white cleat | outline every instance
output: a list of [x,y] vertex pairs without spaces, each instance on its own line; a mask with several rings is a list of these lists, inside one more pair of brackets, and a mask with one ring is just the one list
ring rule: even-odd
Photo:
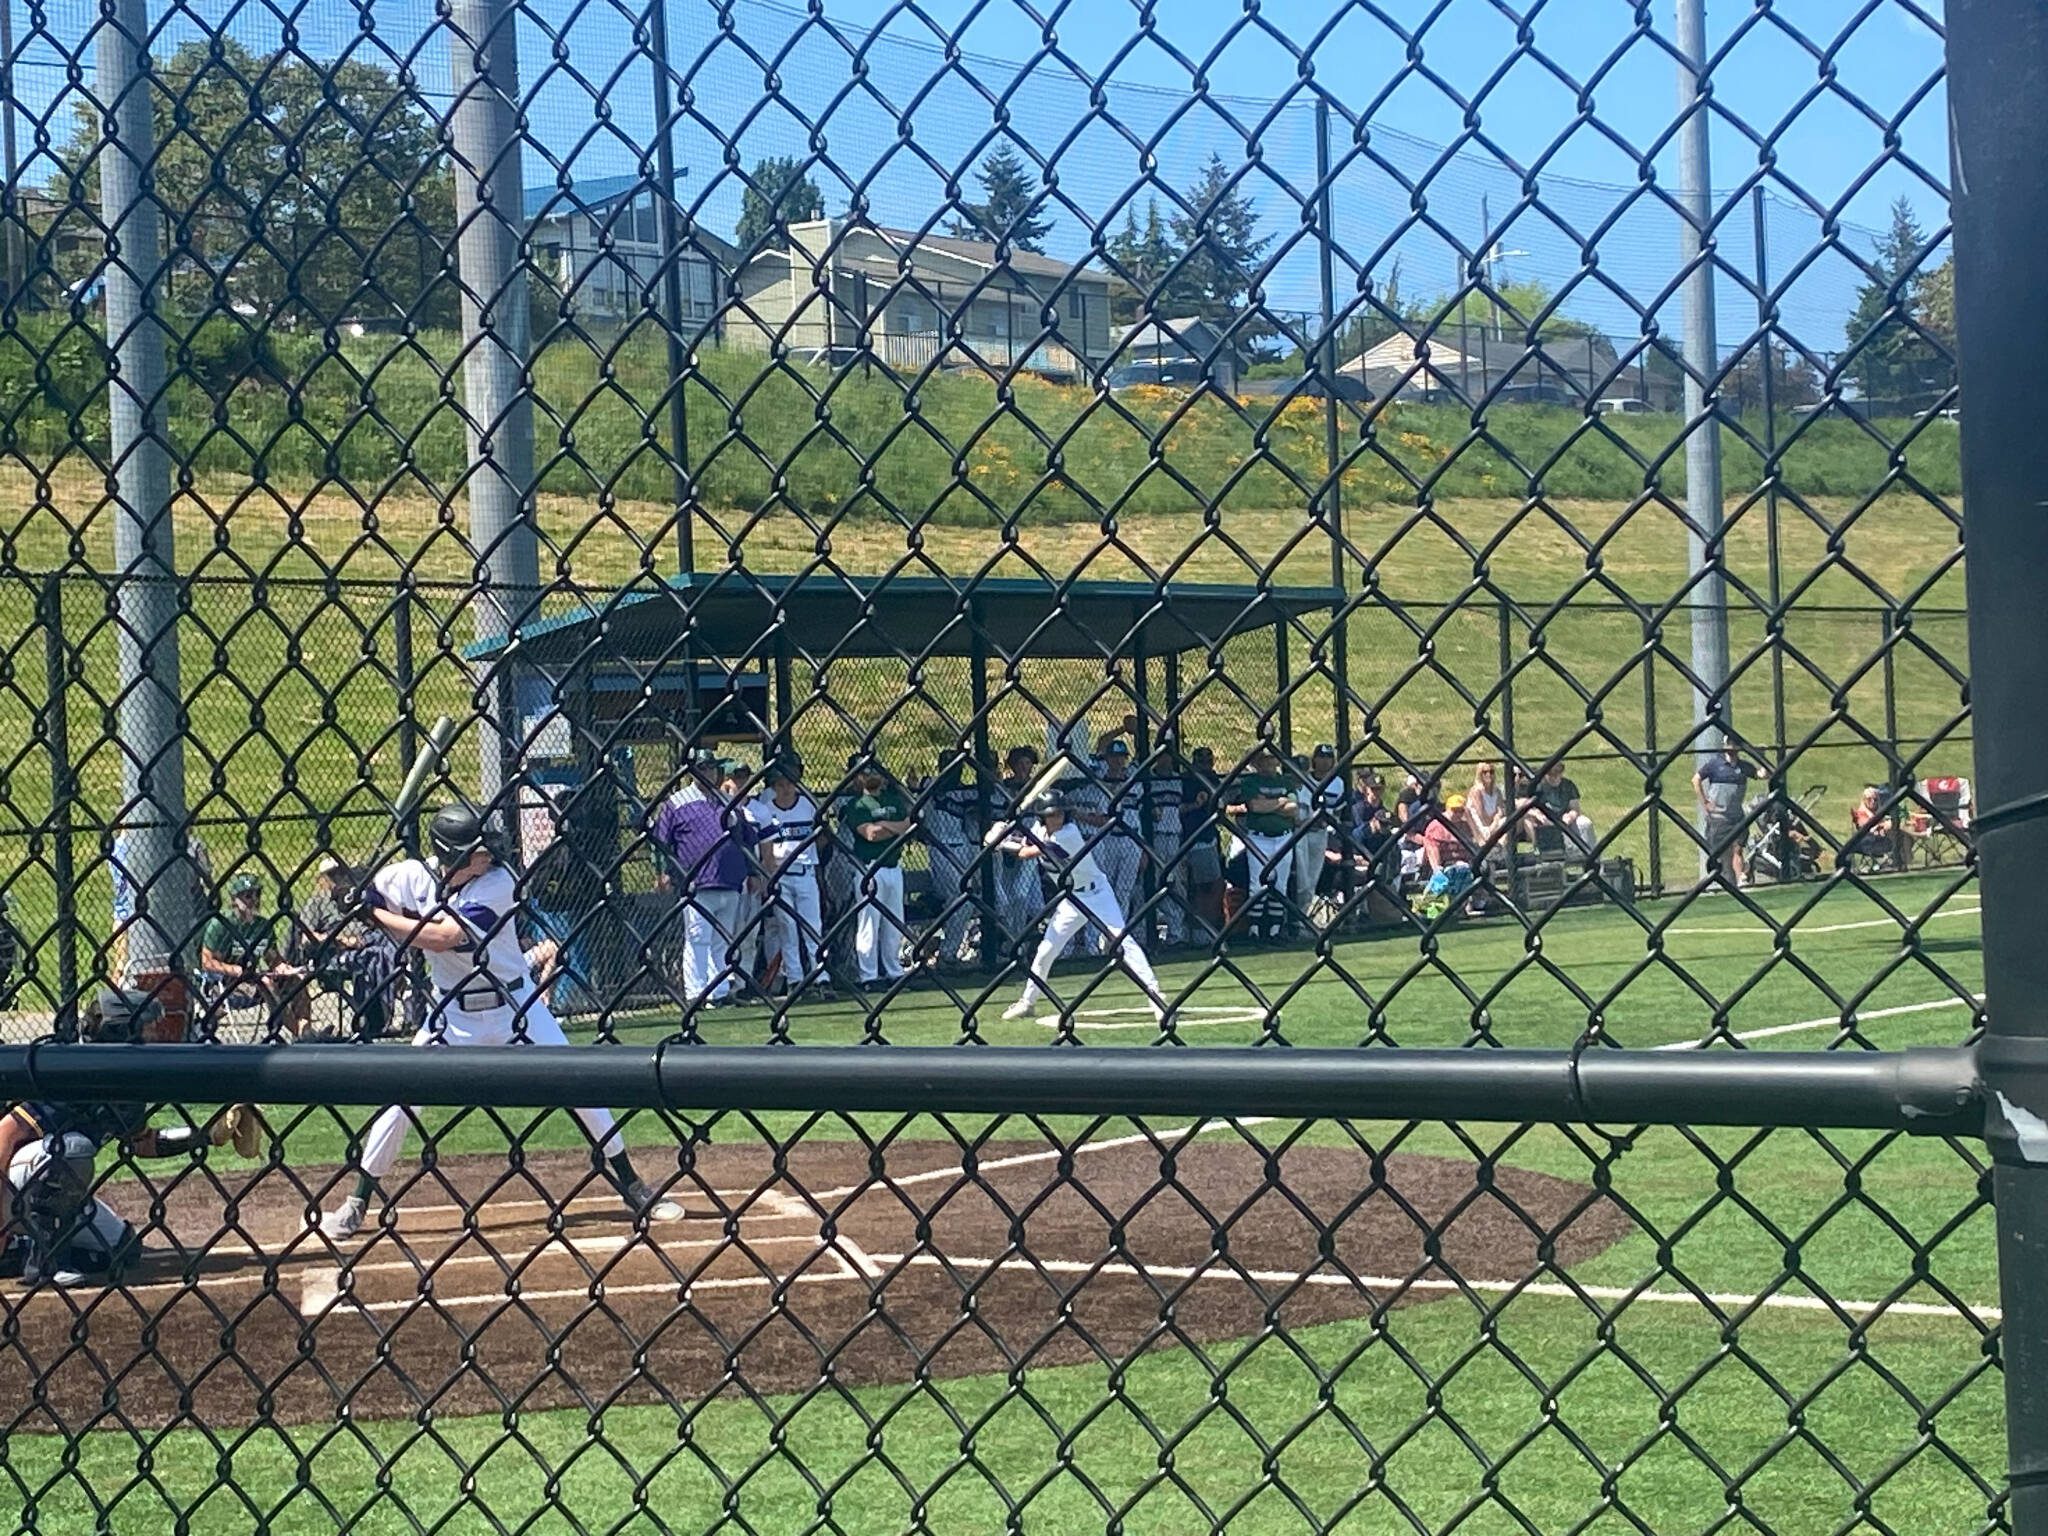
[[668,1198],[655,1196],[643,1182],[636,1181],[621,1191],[621,1195],[630,1214],[651,1224],[680,1222],[685,1219],[685,1210],[680,1204]]
[[1036,1015],[1036,1004],[1034,1000],[1020,999],[1004,1010],[1001,1017],[1005,1022],[1032,1018]]
[[319,1224],[319,1231],[330,1241],[339,1242],[354,1238],[360,1231],[367,1215],[364,1202],[351,1198],[324,1215]]

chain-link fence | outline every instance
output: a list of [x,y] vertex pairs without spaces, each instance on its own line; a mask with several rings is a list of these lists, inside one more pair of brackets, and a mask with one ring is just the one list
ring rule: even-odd
[[[1973,493],[1966,605],[1959,319],[1989,331],[2032,214],[1987,147],[1974,251],[1950,136],[2011,144],[2040,24],[2010,0],[1875,4],[1746,10],[1197,2],[1159,8],[476,0],[332,10],[0,0],[0,737],[6,1283],[4,1480],[23,1530],[2043,1531],[2042,1337],[2024,1280],[2040,1075],[2025,1045],[2028,949],[1980,894],[2021,911],[2031,862],[2036,641],[2017,632],[2031,535]],[[2022,484],[2025,305],[1971,350],[1971,483]]]

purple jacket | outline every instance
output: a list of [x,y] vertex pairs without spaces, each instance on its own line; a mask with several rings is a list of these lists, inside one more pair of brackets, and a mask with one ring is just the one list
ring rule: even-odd
[[751,868],[746,850],[754,840],[754,828],[739,809],[711,796],[694,796],[684,801],[672,796],[659,810],[652,829],[653,840],[673,862],[684,890],[742,890]]

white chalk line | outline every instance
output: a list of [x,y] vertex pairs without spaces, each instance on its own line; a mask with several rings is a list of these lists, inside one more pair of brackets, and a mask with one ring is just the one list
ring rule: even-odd
[[[1154,1016],[1150,1006],[1080,1010],[1066,1020],[1057,1016],[1041,1017],[1035,1021],[1047,1029],[1057,1030],[1063,1027],[1092,1031],[1145,1030],[1164,1033],[1164,1027]],[[1274,1010],[1251,1004],[1236,1005],[1184,1006],[1173,1008],[1170,1013],[1171,1023],[1184,1026],[1213,1025],[1238,1025],[1264,1022]]]
[[[1651,1048],[1661,1052],[1704,1049],[1727,1040],[1743,1042],[1821,1029],[1840,1029],[1846,1026],[1843,1016],[1837,1013],[1811,1019],[1735,1032],[1712,1040],[1690,1039],[1665,1043]],[[1981,994],[1971,997],[1952,997],[1930,1001],[1856,1012],[1846,1023],[1854,1025],[1869,1021],[1957,1007],[1974,1006],[1983,1000]]]
[[1935,1318],[1991,1325],[2003,1320],[1998,1307],[1907,1301],[1828,1300],[1807,1295],[1645,1290],[1626,1287],[1473,1279],[1354,1276],[1326,1271],[1297,1272],[1024,1258],[967,1258],[921,1253],[869,1255],[875,1274],[859,1273],[843,1264],[839,1272],[806,1273],[785,1277],[759,1275],[660,1284],[520,1292],[519,1296],[469,1294],[453,1297],[415,1297],[368,1303],[338,1302],[348,1310],[377,1313],[428,1305],[437,1308],[495,1305],[506,1301],[593,1300],[670,1293],[683,1302],[699,1291],[856,1281],[871,1285],[892,1269],[922,1267],[991,1273],[1015,1270],[1036,1274],[1065,1274],[1161,1281],[1254,1283],[1259,1285],[1340,1287],[1387,1299],[1407,1292],[1456,1293],[1741,1311],[1774,1310],[1844,1314],[1859,1324],[1886,1317]]
[[[1737,926],[1678,926],[1661,930],[1667,936],[1701,936],[1710,935],[1767,937],[1775,939],[1782,933],[1793,938],[1874,929],[1900,930],[1904,925],[1898,919],[1884,918],[1820,925],[1812,925],[1796,920],[1780,927],[1767,917],[1757,923]],[[1910,922],[1915,928],[1937,919],[1980,915],[1983,907],[1979,905],[1946,908]]]

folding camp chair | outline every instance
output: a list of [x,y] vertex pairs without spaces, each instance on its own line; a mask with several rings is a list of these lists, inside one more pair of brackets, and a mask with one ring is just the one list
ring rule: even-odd
[[1925,809],[1916,808],[1909,821],[1916,863],[1929,867],[1967,862],[1972,844],[1970,825],[1972,792],[1969,779],[1950,776],[1924,778],[1916,786],[1917,797]]

